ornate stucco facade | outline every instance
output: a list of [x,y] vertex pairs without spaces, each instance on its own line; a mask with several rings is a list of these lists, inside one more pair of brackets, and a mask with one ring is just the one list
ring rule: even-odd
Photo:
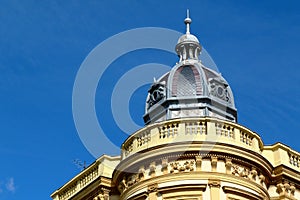
[[69,199],[80,200],[100,200],[104,199],[115,200],[140,200],[144,199],[153,200],[220,200],[300,200],[300,153],[295,151],[280,142],[270,146],[265,145],[258,134],[237,123],[237,111],[234,103],[233,94],[228,83],[220,74],[204,66],[198,58],[202,48],[197,38],[190,33],[191,20],[188,16],[185,20],[187,28],[186,34],[179,38],[175,49],[180,59],[178,63],[169,72],[153,83],[150,89],[146,102],[146,109],[144,117],[145,127],[134,133],[123,142],[121,149],[121,156],[115,157],[104,155],[51,195],[53,200],[65,200]]

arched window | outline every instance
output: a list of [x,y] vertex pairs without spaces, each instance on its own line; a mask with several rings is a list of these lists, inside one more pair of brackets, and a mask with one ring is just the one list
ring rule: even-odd
[[195,67],[187,65],[188,66],[183,66],[179,68],[178,69],[175,73],[174,75],[172,87],[172,96],[178,96],[176,97],[185,96],[193,96],[197,95],[202,94],[202,85],[200,81],[200,78],[199,73]]

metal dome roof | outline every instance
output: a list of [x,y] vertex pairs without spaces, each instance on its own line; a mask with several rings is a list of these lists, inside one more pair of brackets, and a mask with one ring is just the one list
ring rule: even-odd
[[178,43],[189,42],[194,42],[199,43],[199,41],[196,36],[195,36],[191,34],[186,34],[182,35],[178,40]]
[[146,124],[175,118],[194,117],[214,117],[237,122],[237,112],[234,103],[233,93],[229,85],[222,75],[211,69],[210,69],[203,65],[198,56],[200,53],[202,48],[197,38],[193,35],[189,33],[189,27],[191,20],[189,17],[184,20],[187,26],[187,33],[180,37],[175,49],[180,58],[179,62],[167,73],[153,83],[148,92],[144,120]]

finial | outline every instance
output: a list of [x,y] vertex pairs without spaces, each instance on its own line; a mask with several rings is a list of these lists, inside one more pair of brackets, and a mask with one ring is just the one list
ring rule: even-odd
[[184,22],[186,25],[186,34],[190,34],[190,25],[192,21],[190,17],[189,16],[189,9],[187,9],[187,16],[184,21]]

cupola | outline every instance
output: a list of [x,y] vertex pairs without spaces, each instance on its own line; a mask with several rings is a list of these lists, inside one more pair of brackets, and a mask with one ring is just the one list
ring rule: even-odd
[[214,117],[235,122],[237,121],[237,111],[235,107],[233,95],[232,91],[227,81],[223,78],[221,74],[205,66],[199,58],[202,48],[197,37],[190,33],[190,25],[192,21],[187,12],[187,17],[184,21],[186,25],[186,34],[182,35],[179,39],[175,49],[179,57],[179,62],[167,73],[158,79],[154,81],[148,92],[148,96],[146,101],[146,105],[144,119],[145,124],[178,118],[195,117]]

